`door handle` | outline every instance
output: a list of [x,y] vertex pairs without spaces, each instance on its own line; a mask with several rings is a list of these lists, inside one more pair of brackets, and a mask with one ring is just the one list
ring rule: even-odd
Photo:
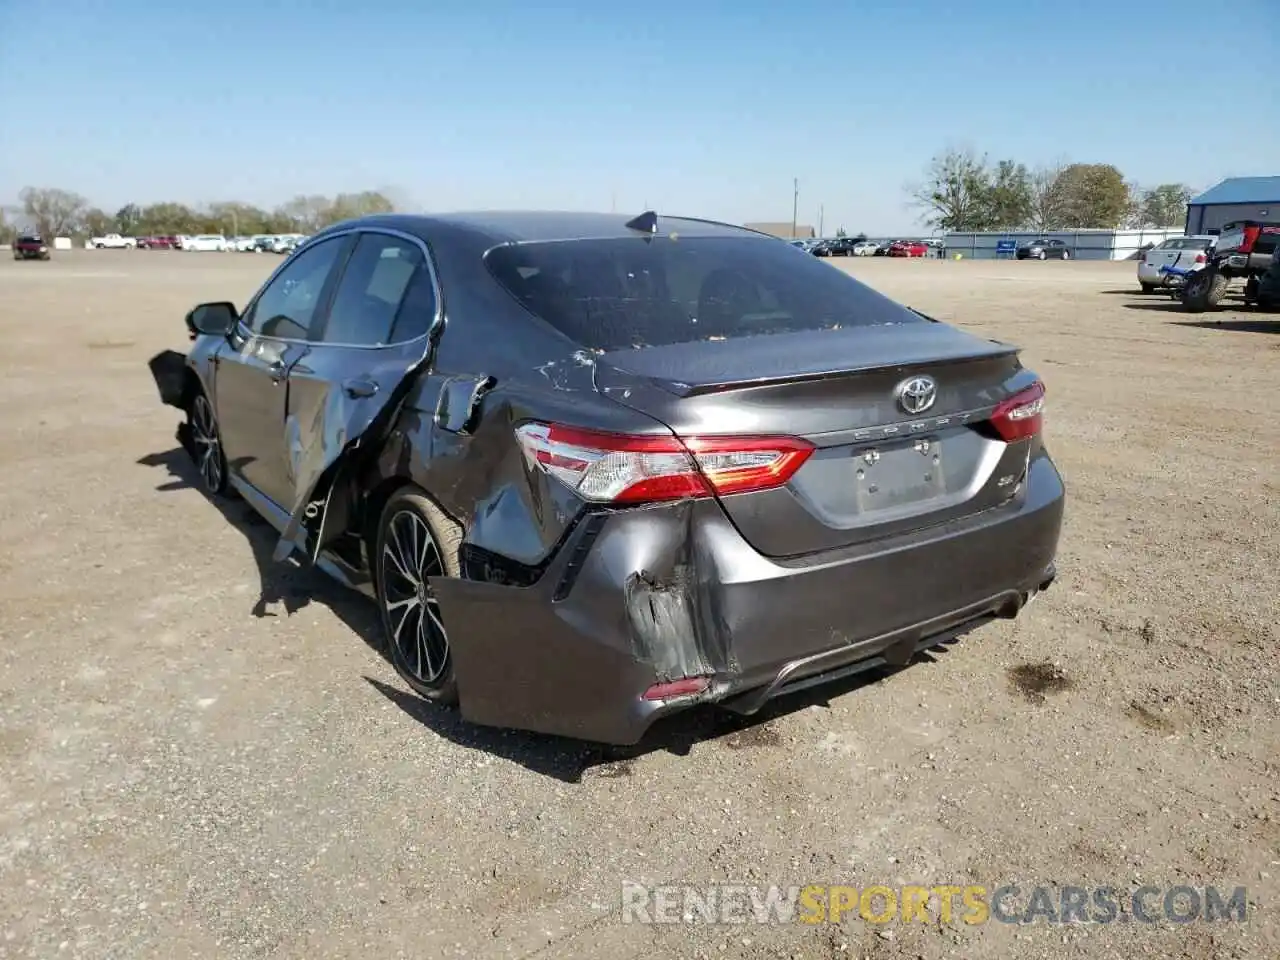
[[285,363],[280,358],[271,362],[268,366],[268,372],[274,384],[278,384],[283,380],[286,375],[287,369]]
[[377,393],[379,388],[377,383],[369,380],[359,379],[349,379],[342,382],[342,387],[349,397],[356,399],[360,399],[372,397]]

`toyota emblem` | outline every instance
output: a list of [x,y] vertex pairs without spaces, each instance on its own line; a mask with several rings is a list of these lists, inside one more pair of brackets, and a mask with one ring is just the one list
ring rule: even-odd
[[895,391],[899,404],[906,413],[916,415],[923,413],[932,407],[936,399],[937,393],[937,383],[929,376],[916,376],[903,381]]

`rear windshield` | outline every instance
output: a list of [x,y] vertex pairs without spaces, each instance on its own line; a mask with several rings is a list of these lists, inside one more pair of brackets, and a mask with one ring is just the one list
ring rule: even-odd
[[19,237],[19,243],[42,243],[43,241],[39,235],[25,234]]
[[785,242],[753,237],[682,238],[640,237],[510,244],[492,249],[485,258],[493,277],[531,312],[585,348],[599,351],[849,327],[926,321],[834,267]]
[[1172,238],[1164,241],[1161,245],[1161,249],[1182,250],[1205,250],[1209,245],[1209,241],[1201,239],[1187,238]]

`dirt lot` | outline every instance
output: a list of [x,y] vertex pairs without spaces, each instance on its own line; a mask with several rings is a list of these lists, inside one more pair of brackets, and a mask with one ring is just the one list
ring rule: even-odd
[[[0,602],[0,957],[887,957],[1280,957],[1280,684],[1276,676],[1280,579],[1280,320],[1224,313],[1206,324],[1136,292],[1133,264],[858,261],[843,265],[887,293],[950,322],[1020,343],[1049,386],[1048,435],[1071,495],[1056,584],[1016,622],[988,626],[942,654],[885,677],[786,702],[749,727],[707,711],[667,726],[633,759],[546,738],[474,729],[408,695],[377,651],[373,608],[317,575],[270,563],[274,537],[236,504],[219,509],[197,491],[172,439],[176,413],[159,405],[144,361],[164,346],[182,347],[181,314],[199,299],[244,299],[278,260],[267,256],[73,251],[47,263],[0,262],[0,456],[3,478]],[[621,882],[1021,885],[1248,887],[1247,923],[869,924],[852,915],[842,926],[644,926],[619,922]]]

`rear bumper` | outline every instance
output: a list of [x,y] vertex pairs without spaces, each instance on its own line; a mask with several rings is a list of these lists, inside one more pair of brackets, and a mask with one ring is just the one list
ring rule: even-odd
[[1172,275],[1161,273],[1159,266],[1140,262],[1137,269],[1137,276],[1140,283],[1164,286],[1169,285],[1172,279]]
[[[748,546],[715,501],[694,501],[597,516],[578,525],[535,585],[523,588],[451,578],[433,582],[450,636],[464,717],[474,722],[621,744],[635,743],[658,717],[707,700],[750,713],[773,697],[882,664],[906,663],[914,653],[969,631],[996,616],[1014,616],[1035,592],[1051,583],[1064,503],[1063,484],[1051,459],[1043,452],[1034,457],[1024,485],[1010,503],[972,517],[880,542],[793,561],[771,561]],[[643,699],[652,684],[689,676],[709,676],[711,685],[699,695],[664,701]]]

